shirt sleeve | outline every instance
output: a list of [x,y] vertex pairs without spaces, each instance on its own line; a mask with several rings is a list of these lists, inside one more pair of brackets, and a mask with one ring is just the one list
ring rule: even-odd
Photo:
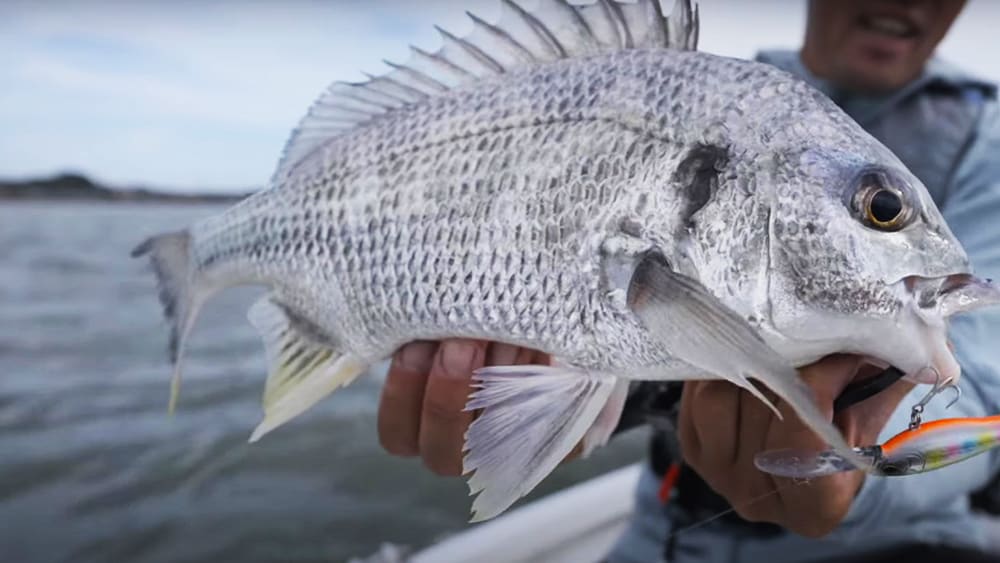
[[[978,135],[971,144],[954,177],[951,190],[941,209],[944,218],[969,255],[974,271],[978,276],[1000,280],[1000,114],[994,101],[983,107],[984,113]],[[966,506],[968,494],[982,487],[1000,470],[1000,450],[993,451],[951,466],[919,475],[902,477],[867,477],[843,525],[847,528],[877,526],[883,522],[897,522],[901,518],[913,519],[943,509],[961,510]],[[1000,414],[1000,307],[994,307],[952,318],[950,333],[962,371],[961,382],[962,398],[946,411],[950,396],[936,398],[925,408],[924,421],[956,417],[976,417]],[[927,385],[917,387],[904,399],[883,430],[881,442],[907,427],[911,406],[928,391]]]

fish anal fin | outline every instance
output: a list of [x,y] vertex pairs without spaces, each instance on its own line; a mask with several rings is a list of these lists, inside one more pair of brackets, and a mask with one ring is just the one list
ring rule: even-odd
[[315,330],[302,322],[296,322],[295,316],[266,295],[252,306],[248,316],[263,338],[269,371],[263,398],[264,419],[253,432],[250,442],[258,441],[262,436],[302,413],[339,388],[347,385],[368,367],[356,357],[337,350],[329,345],[321,342]]

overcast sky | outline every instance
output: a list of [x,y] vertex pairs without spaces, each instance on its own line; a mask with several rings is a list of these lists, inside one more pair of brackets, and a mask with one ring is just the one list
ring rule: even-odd
[[[441,0],[382,1],[378,0],[302,1],[44,1],[1,0],[0,5],[0,177],[9,178],[76,170],[113,185],[143,185],[172,190],[243,191],[263,185],[271,174],[289,132],[318,94],[333,80],[361,80],[363,71],[381,73],[383,58],[405,61],[410,43],[432,50],[440,45],[434,23],[463,34],[471,27],[462,12],[468,8],[492,21],[498,11],[496,0],[447,1]],[[747,58],[760,48],[797,46],[803,31],[805,0],[702,0],[701,50]],[[1000,1],[972,0],[939,50],[940,54],[988,78],[1000,81],[997,29],[1000,24]]]

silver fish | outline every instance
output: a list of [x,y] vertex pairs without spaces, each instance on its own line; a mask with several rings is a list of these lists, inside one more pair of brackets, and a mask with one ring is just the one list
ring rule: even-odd
[[969,261],[922,185],[896,157],[812,87],[770,66],[697,52],[698,15],[687,0],[678,1],[668,19],[656,0],[574,6],[562,0],[543,0],[531,12],[508,0],[498,25],[473,17],[474,33],[462,39],[442,30],[444,46],[434,54],[414,48],[412,61],[362,83],[334,85],[314,104],[291,137],[269,188],[183,231],[154,236],[133,252],[151,257],[172,331],[171,358],[175,365],[171,405],[176,400],[184,345],[203,302],[228,286],[262,283],[271,292],[251,308],[250,319],[264,337],[270,369],[263,400],[264,418],[250,440],[276,429],[411,340],[472,337],[537,348],[557,357],[556,365],[495,367],[478,370],[468,409],[484,409],[467,432],[465,462],[476,521],[496,516],[538,484],[582,439],[588,451],[605,442],[619,416],[629,380],[723,378],[747,389],[775,409],[748,379],[754,378],[773,390],[845,460],[865,466],[814,401],[794,369],[834,352],[856,352],[897,366],[914,378],[929,378],[928,368],[956,378],[959,369],[945,341],[946,314],[997,302],[1000,290],[971,276]]

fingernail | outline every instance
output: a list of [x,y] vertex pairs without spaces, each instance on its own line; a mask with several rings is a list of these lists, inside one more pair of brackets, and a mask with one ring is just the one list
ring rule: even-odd
[[455,342],[447,342],[442,345],[442,367],[445,374],[454,377],[466,377],[470,375],[479,347],[472,342],[459,341]]
[[504,343],[495,343],[490,346],[488,362],[492,365],[512,365],[516,362],[520,349],[518,346]]
[[425,374],[430,371],[433,361],[435,352],[437,347],[437,343],[428,341],[418,341],[410,343],[403,347],[399,355],[399,361],[402,367],[421,374]]

